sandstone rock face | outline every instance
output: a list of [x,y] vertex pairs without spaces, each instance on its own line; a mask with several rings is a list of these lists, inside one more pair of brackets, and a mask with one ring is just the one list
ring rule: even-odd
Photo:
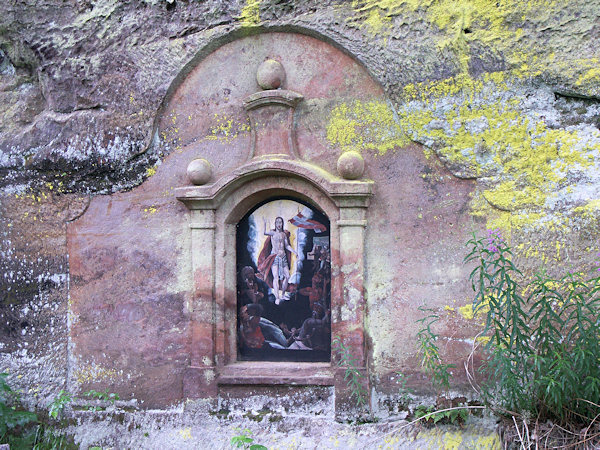
[[[190,161],[202,157],[211,164],[211,182],[235,169],[246,157],[252,138],[242,99],[260,89],[255,74],[266,58],[280,60],[287,73],[282,87],[303,95],[294,116],[299,157],[335,174],[342,153],[358,151],[365,163],[363,178],[374,180],[375,191],[369,210],[365,277],[369,366],[380,407],[397,392],[395,372],[410,374],[415,389],[426,393],[429,383],[421,370],[415,342],[421,305],[434,309],[441,318],[437,330],[444,359],[462,366],[481,322],[469,312],[468,267],[463,267],[464,243],[472,231],[499,227],[510,240],[518,260],[529,274],[543,265],[555,272],[589,268],[596,255],[600,208],[600,77],[598,3],[580,0],[563,4],[551,2],[457,2],[445,0],[426,6],[414,1],[233,1],[153,0],[133,1],[17,0],[0,4],[0,213],[2,292],[1,365],[15,375],[14,381],[32,390],[27,401],[43,406],[61,389],[107,388],[149,406],[164,407],[183,401],[182,381],[189,356],[190,329],[185,311],[193,297],[187,209],[173,198],[172,189],[190,184],[185,173]],[[452,386],[466,393],[468,388],[462,374],[456,373]]]

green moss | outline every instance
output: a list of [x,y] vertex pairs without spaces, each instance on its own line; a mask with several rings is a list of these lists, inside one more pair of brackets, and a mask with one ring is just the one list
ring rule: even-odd
[[215,416],[220,419],[228,419],[230,415],[231,411],[230,410],[225,408],[222,408],[217,411],[209,411],[209,415],[214,416]]

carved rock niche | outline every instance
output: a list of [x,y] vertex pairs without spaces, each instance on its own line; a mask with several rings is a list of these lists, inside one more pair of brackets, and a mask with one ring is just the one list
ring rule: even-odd
[[[333,45],[303,34],[268,32],[210,46],[211,51],[201,52],[173,83],[157,121],[156,145],[161,145],[166,155],[145,182],[130,191],[94,197],[83,216],[67,225],[70,285],[69,390],[110,389],[125,398],[136,398],[147,407],[165,408],[189,398],[216,400],[262,392],[270,398],[295,389],[302,390],[305,398],[323,396],[338,415],[353,404],[331,343],[338,339],[351,349],[359,369],[368,375],[369,351],[365,335],[364,260],[369,204],[374,188],[370,166],[358,152],[343,151],[328,140],[328,127],[336,108],[353,111],[352,104],[385,101],[383,91],[360,64]],[[245,273],[255,274],[255,291],[247,290],[241,281]],[[274,258],[278,243],[283,243],[285,258]],[[367,375],[365,389],[370,392]]]
[[[299,385],[332,387],[335,391],[336,410],[350,403],[336,352],[330,350],[332,340],[337,338],[353,349],[360,370],[367,374],[367,358],[364,329],[364,238],[369,200],[372,194],[372,182],[362,179],[364,162],[358,153],[335,161],[303,158],[296,134],[298,108],[304,117],[314,114],[314,99],[305,102],[302,86],[308,86],[313,95],[320,76],[313,64],[303,66],[302,58],[309,59],[310,54],[282,57],[285,44],[265,46],[266,42],[293,40],[294,52],[311,50],[324,49],[347,65],[358,66],[355,62],[329,45],[304,36],[273,33],[262,39],[264,58],[249,61],[256,75],[238,83],[247,85],[248,94],[227,106],[234,115],[247,114],[244,130],[233,130],[228,118],[223,118],[224,127],[214,129],[214,145],[222,147],[225,156],[199,149],[187,168],[188,186],[176,188],[175,195],[189,210],[191,268],[193,273],[193,298],[187,309],[191,330],[191,357],[184,379],[184,397],[193,398],[218,396],[232,387]],[[249,245],[238,233],[241,221],[260,206],[283,200],[305,205],[322,219],[312,220],[297,213],[304,223],[295,227],[296,234],[277,229],[275,217],[268,223],[254,223],[256,242],[261,242],[266,234],[274,244],[281,241],[288,256],[279,265],[279,272],[287,272],[274,287],[274,263],[264,267],[255,259],[242,265],[237,247]],[[241,266],[251,267],[247,272],[256,276],[254,293],[243,293]],[[278,342],[263,326],[265,316],[280,336]],[[316,344],[314,328],[308,329],[315,324],[327,341]],[[231,148],[223,130],[238,134]],[[294,223],[290,212],[282,221],[285,231]],[[344,82],[336,73],[333,80],[323,80],[325,90],[328,84]],[[318,236],[325,221],[329,221],[326,238]],[[184,92],[176,92],[173,99],[185,103]],[[328,271],[329,280],[316,274],[319,270]],[[302,141],[310,142],[310,136],[304,128]],[[298,317],[300,306],[292,306],[304,304],[304,316]],[[204,80],[197,78],[197,89],[201,91]],[[307,235],[311,241],[299,250]],[[299,267],[309,274],[303,280]],[[334,174],[336,163],[342,176]],[[316,347],[323,351],[313,357]]]

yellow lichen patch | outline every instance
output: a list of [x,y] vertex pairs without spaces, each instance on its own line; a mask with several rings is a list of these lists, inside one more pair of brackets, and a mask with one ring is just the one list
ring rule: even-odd
[[250,131],[250,126],[246,123],[237,122],[226,116],[222,116],[218,114],[214,114],[214,124],[210,128],[206,139],[211,140],[220,140],[228,143],[232,140],[237,138],[240,133],[244,133]]
[[596,217],[600,211],[600,199],[594,199],[585,204],[585,205],[574,208],[573,212],[586,218],[591,219]]
[[[513,213],[494,210],[490,208],[488,212],[487,228],[492,229],[500,229],[510,235],[511,231],[534,226],[541,225],[545,215],[541,213],[526,212],[524,213]],[[482,215],[487,215],[482,211],[481,210],[476,213]]]
[[[595,67],[588,70],[580,76],[576,83],[577,85],[581,85],[587,82],[593,82],[597,83],[600,82],[600,67]],[[596,59],[596,64],[600,64],[597,60]]]
[[500,437],[497,433],[490,433],[489,435],[480,437],[476,440],[474,447],[480,450],[499,450],[503,448]]
[[468,320],[472,320],[474,317],[474,312],[472,303],[458,308],[461,315],[464,319]]
[[[15,199],[24,200],[30,200],[29,202],[25,202],[31,205],[35,205],[36,203],[40,203],[50,198],[50,194],[43,191],[34,191],[29,189],[22,194],[15,194]],[[46,185],[50,190],[54,189],[51,183],[46,183]]]
[[352,4],[354,16],[349,22],[358,22],[359,26],[367,29],[370,34],[386,35],[392,33],[393,17],[417,14],[439,30],[437,45],[441,50],[452,52],[455,56],[459,72],[468,73],[471,57],[471,49],[474,44],[485,47],[496,53],[502,53],[513,69],[518,70],[525,76],[547,68],[540,64],[539,49],[524,39],[525,31],[518,24],[518,20],[532,24],[542,23],[546,26],[559,16],[564,4],[555,0],[534,0],[525,2],[514,0],[499,2],[492,0],[354,0]]
[[[550,267],[562,263],[568,257],[569,247],[568,241],[564,238],[560,239],[550,239],[546,238],[536,242],[528,241],[522,242],[513,247],[513,254],[517,257],[525,259],[537,260],[543,266]],[[563,229],[562,226],[555,226],[551,223],[544,223],[543,229],[538,226],[540,232],[552,231],[557,232],[559,236],[566,236],[568,230]],[[526,296],[526,291],[521,294]],[[566,218],[562,218],[559,220],[566,220]]]
[[143,209],[144,214],[144,218],[148,218],[150,216],[154,214],[158,211],[158,208],[155,206],[153,205]]
[[421,445],[417,448],[425,448],[449,450],[454,450],[468,448],[486,450],[499,450],[502,448],[500,438],[497,433],[493,432],[483,435],[474,435],[465,430],[447,431],[442,428],[434,428],[429,430],[423,430],[418,433],[417,439],[425,441],[425,446]]
[[153,176],[156,172],[156,165],[153,166],[146,169],[146,176],[149,177]]
[[475,338],[475,342],[480,344],[483,345],[487,345],[491,339],[491,337],[489,336],[479,336]]
[[444,438],[444,450],[458,450],[462,448],[463,442],[463,437],[462,433],[458,431],[459,432],[446,432]]
[[506,75],[492,74],[475,80],[463,75],[437,82],[423,83],[405,86],[404,93],[406,103],[399,108],[400,123],[408,135],[434,149],[459,177],[486,177],[486,188],[480,186],[473,197],[471,206],[473,214],[488,218],[488,227],[507,231],[541,223],[548,219],[545,209],[548,202],[554,196],[558,186],[565,183],[568,172],[575,170],[581,171],[590,166],[600,150],[598,140],[581,138],[579,129],[549,128],[543,118],[532,115],[521,109],[522,98],[511,96]]
[[[55,191],[55,189],[57,193],[63,193],[64,191],[64,182],[60,181],[56,183],[48,182],[45,183],[46,188],[50,191]],[[40,194],[44,199],[48,199],[46,198],[50,197],[42,192]]]
[[171,146],[174,150],[178,151],[182,151],[182,141],[179,128],[177,125],[177,116],[173,111],[169,115],[171,124],[166,126],[166,127],[162,132],[161,130],[160,136],[163,142]]
[[540,242],[528,242],[522,243],[518,245],[514,248],[514,252],[517,256],[529,259],[535,259],[542,262],[544,264],[546,264],[548,260],[548,243],[544,241]]
[[371,34],[376,35],[384,35],[388,33],[384,32],[388,29],[391,21],[391,18],[385,15],[380,9],[376,8],[372,8],[369,12],[366,19],[363,24]]
[[335,107],[331,113],[327,128],[327,139],[331,145],[338,147],[343,151],[354,150],[360,152],[367,149],[376,151],[381,155],[394,148],[403,146],[410,143],[404,134],[398,121],[389,105],[380,101],[374,101],[368,102],[356,101],[350,104],[343,103]]
[[184,440],[191,440],[192,438],[191,429],[190,427],[186,427],[186,428],[177,431],[177,432],[180,438]]
[[241,12],[240,17],[240,21],[243,26],[252,26],[257,25],[260,21],[260,0],[247,0]]
[[110,381],[114,381],[118,379],[122,376],[122,371],[117,371],[113,369],[106,368],[96,364],[91,364],[80,367],[74,371],[74,377],[77,383],[81,384],[91,382]]
[[400,439],[398,435],[386,435],[383,440],[386,446],[385,448],[395,448],[396,446],[400,441]]
[[[403,95],[406,100],[417,100],[427,102],[450,96],[461,95],[471,101],[477,93],[481,92],[486,82],[500,83],[504,81],[504,74],[498,73],[494,74],[488,74],[482,79],[476,79],[466,74],[462,74],[446,79],[433,82],[423,82],[406,85],[403,89]],[[502,79],[499,81],[495,80]]]
[[[542,58],[538,58],[531,62],[532,66],[541,71],[541,67],[553,73],[558,74],[564,79],[574,80],[577,87],[600,82],[600,59],[596,57],[592,58],[574,58],[570,56],[560,58],[553,53]],[[531,73],[527,73],[526,76],[531,76]]]
[[470,299],[467,299],[468,303],[464,306],[458,307],[458,311],[461,316],[466,320],[472,320],[476,318],[479,319],[486,315],[489,310],[489,301],[487,297],[476,309]]

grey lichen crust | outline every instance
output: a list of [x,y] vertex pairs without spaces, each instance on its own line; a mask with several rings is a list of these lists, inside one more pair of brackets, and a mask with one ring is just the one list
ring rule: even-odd
[[[443,23],[434,7],[414,7],[411,2],[342,1],[244,2],[162,0],[135,2],[104,0],[67,3],[57,0],[18,2],[4,2],[0,7],[0,82],[3,100],[0,104],[0,168],[4,189],[35,186],[60,179],[65,192],[113,192],[140,184],[148,169],[172,148],[155,134],[154,119],[182,67],[230,39],[267,29],[294,30],[331,39],[362,62],[385,89],[388,96],[401,104],[403,86],[416,82],[446,79],[467,69],[471,75],[506,70],[531,61],[515,61],[515,52],[522,49],[536,49],[530,58],[543,62],[554,51],[554,59],[534,75],[567,95],[598,99],[598,85],[588,66],[596,56],[591,40],[596,33],[589,1],[554,7],[553,13],[532,19],[536,11],[521,11],[516,3],[513,11],[495,18],[482,11],[480,22],[451,10]],[[473,22],[455,35],[453,29],[461,22]],[[484,34],[486,20],[494,20],[490,33]],[[572,63],[561,58],[575,54],[582,57]],[[543,34],[545,51],[537,43]],[[508,36],[507,44],[499,42]]]

